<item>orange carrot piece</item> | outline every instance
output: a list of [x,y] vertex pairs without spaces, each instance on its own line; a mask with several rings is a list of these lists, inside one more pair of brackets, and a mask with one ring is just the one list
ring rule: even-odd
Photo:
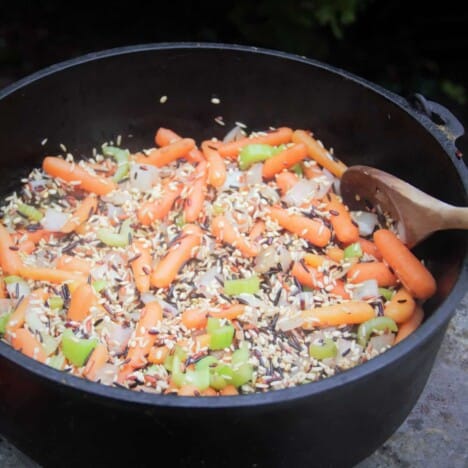
[[204,161],[198,163],[194,173],[194,178],[184,205],[184,218],[185,222],[191,223],[196,221],[202,211],[205,198],[207,175],[207,163]]
[[93,194],[89,194],[81,203],[75,211],[70,219],[64,225],[61,230],[62,233],[70,233],[76,230],[76,228],[88,220],[89,217],[96,211],[97,207],[97,197]]
[[189,329],[204,329],[206,326],[208,314],[208,310],[199,309],[195,308],[191,309],[184,310],[181,317],[181,321],[184,326]]
[[181,237],[168,251],[155,267],[152,272],[150,280],[153,287],[162,288],[168,288],[177,275],[180,269],[189,259],[193,258],[196,249],[201,243],[203,233],[198,226],[191,224],[186,224],[183,229]]
[[326,261],[330,261],[331,259],[324,255],[320,255],[311,253],[307,253],[304,257],[304,261],[307,265],[312,267],[317,268],[324,264]]
[[22,327],[25,321],[25,316],[26,312],[29,307],[31,302],[35,297],[31,294],[22,299],[15,309],[12,313],[6,327],[7,334],[10,334],[18,329]]
[[359,324],[371,319],[376,316],[374,310],[367,302],[361,301],[349,301],[343,303],[319,307],[304,311],[301,314],[304,321],[302,328],[306,329],[312,329],[318,327],[324,327],[344,325]]
[[359,229],[353,222],[351,217],[345,205],[335,198],[328,202],[326,208],[330,213],[330,221],[333,227],[337,239],[341,242],[347,244],[354,243],[359,240]]
[[6,298],[6,289],[3,277],[0,276],[0,299],[2,299]]
[[373,234],[374,241],[383,258],[393,270],[398,278],[413,297],[420,299],[427,299],[435,293],[436,289],[436,283],[434,278],[431,273],[427,269],[393,232],[385,229],[380,229]]
[[22,261],[17,251],[9,249],[10,247],[14,247],[14,243],[9,233],[2,223],[0,223],[0,265],[2,269],[4,274],[9,275],[17,275],[19,271],[23,265]]
[[105,344],[99,343],[94,349],[91,354],[86,364],[84,371],[84,376],[89,380],[93,381],[97,380],[97,373],[107,362],[109,358],[109,355],[107,347]]
[[211,397],[216,396],[217,396],[217,392],[213,388],[209,387],[208,388],[204,390],[201,392],[201,396]]
[[410,319],[414,312],[416,305],[415,301],[409,292],[405,288],[401,288],[395,293],[389,302],[387,302],[384,308],[384,315],[391,318],[398,323],[403,323]]
[[147,358],[148,362],[152,363],[153,364],[163,364],[166,358],[169,354],[169,348],[166,346],[161,346],[157,347],[152,347],[149,353]]
[[82,282],[86,280],[85,276],[77,273],[64,270],[42,267],[34,267],[24,266],[19,269],[18,275],[24,278],[39,281],[47,281],[53,283],[62,283],[66,281],[75,281]]
[[317,164],[305,165],[304,163],[303,168],[304,175],[307,179],[311,179],[324,176],[323,172]]
[[23,354],[38,361],[43,363],[47,360],[47,356],[42,346],[42,345],[30,331],[26,329],[22,328],[14,331],[11,335],[11,344],[13,348],[19,351]]
[[56,232],[43,229],[38,230],[33,232],[23,231],[19,231],[12,236],[12,239],[20,243],[21,242],[29,241],[35,243],[33,244],[37,244],[43,239],[47,242],[53,237],[57,239],[63,237],[63,234],[60,232]]
[[331,157],[330,153],[311,136],[308,132],[301,130],[297,130],[293,133],[292,140],[295,143],[301,143],[307,146],[308,151],[308,155],[324,168],[331,172],[335,176],[340,178],[347,168],[345,164]]
[[92,267],[91,263],[89,260],[74,256],[66,255],[62,255],[57,261],[55,266],[59,269],[67,271],[73,271],[82,273],[88,275]]
[[260,220],[256,222],[254,226],[252,228],[249,234],[249,237],[252,242],[256,242],[263,234],[265,232],[266,228],[265,222]]
[[265,161],[262,171],[263,178],[270,179],[285,169],[288,169],[304,159],[308,156],[307,147],[303,144],[297,144],[287,148]]
[[217,240],[231,245],[240,250],[244,257],[253,257],[259,254],[259,248],[235,229],[231,222],[224,216],[220,215],[213,218],[211,227],[212,233],[217,239]]
[[358,241],[360,245],[363,252],[374,257],[378,260],[380,261],[382,260],[382,256],[376,246],[372,241],[365,239],[361,237]]
[[201,146],[204,156],[208,163],[208,180],[209,184],[217,188],[221,187],[224,185],[226,178],[226,167],[223,159],[220,155],[218,151],[211,141],[204,141]]
[[395,338],[394,345],[400,342],[406,338],[418,328],[422,322],[424,318],[424,311],[420,305],[416,305],[415,309],[413,313],[409,319],[399,325],[397,334]]
[[210,317],[221,318],[232,320],[238,317],[243,314],[245,310],[245,306],[242,304],[232,304],[232,305],[211,310],[210,309],[209,315]]
[[78,286],[76,290],[71,294],[71,298],[70,303],[67,314],[67,318],[72,321],[81,322],[88,316],[90,312],[90,308],[94,305],[96,301],[96,296],[93,287],[86,282]]
[[289,214],[285,209],[273,207],[269,209],[269,216],[277,222],[281,227],[294,234],[305,239],[311,243],[319,247],[324,247],[329,243],[331,236],[330,230],[321,222],[301,215]]
[[[168,145],[183,138],[171,130],[166,128],[160,127],[155,135],[155,143],[159,146],[163,147]],[[188,162],[199,162],[204,159],[203,154],[196,148],[189,151],[185,157]]]
[[195,140],[188,138],[184,138],[173,142],[166,146],[152,150],[147,156],[140,156],[136,158],[138,163],[151,164],[160,167],[167,165],[178,159],[186,157],[189,152],[195,148]]
[[205,334],[199,335],[195,337],[195,349],[192,351],[197,351],[201,349],[206,348],[209,346],[211,339],[211,335],[206,333]]
[[326,284],[324,282],[324,278],[323,273],[312,267],[306,267],[299,262],[294,262],[291,273],[302,285],[315,289],[321,289],[326,288],[330,289],[329,293],[331,294],[340,296],[346,299],[350,297],[348,292],[345,290],[343,281],[339,279],[335,280],[334,283]]
[[140,318],[137,324],[134,336],[131,341],[133,340],[134,346],[130,345],[127,355],[128,363],[126,365],[132,369],[137,369],[145,365],[147,360],[147,357],[156,340],[156,335],[149,333],[149,330],[157,326],[162,319],[162,309],[157,301],[146,304],[142,311]]
[[96,175],[92,175],[76,163],[70,163],[60,158],[48,156],[43,160],[43,168],[46,173],[53,177],[58,177],[67,182],[77,181],[81,183],[77,186],[86,191],[95,193],[99,195],[105,195],[107,194],[116,188],[116,184],[111,180]]
[[334,261],[338,263],[339,263],[343,260],[344,256],[344,251],[338,247],[329,247],[326,251],[326,255]]
[[30,240],[27,239],[17,244],[18,245],[19,251],[24,253],[28,255],[35,251],[36,246],[35,243]]
[[223,396],[234,396],[239,394],[238,390],[237,389],[234,385],[230,384],[228,385],[219,391],[219,394]]
[[294,172],[284,171],[279,173],[275,175],[276,182],[280,191],[283,196],[298,182],[299,178]]
[[361,282],[373,279],[377,280],[378,286],[381,287],[396,286],[396,278],[387,266],[382,262],[367,262],[365,263],[357,263],[351,266],[347,273],[347,279],[349,283],[361,283]]
[[174,181],[170,181],[165,184],[162,197],[152,202],[147,202],[140,207],[137,212],[137,217],[140,223],[146,226],[151,224],[155,221],[165,218],[171,210],[174,203],[179,196],[182,190],[182,185]]
[[178,395],[181,396],[199,396],[201,395],[200,390],[194,385],[188,384],[180,387],[178,391]]
[[141,240],[135,240],[133,243],[133,250],[138,257],[131,261],[131,266],[133,273],[136,287],[139,292],[142,293],[148,292],[150,288],[150,278],[152,259],[151,253],[145,242]]
[[218,149],[221,156],[225,158],[236,158],[238,155],[241,148],[247,145],[256,143],[267,144],[274,146],[289,143],[291,140],[293,132],[290,128],[283,127],[270,132],[265,135],[249,138],[248,137],[227,143],[221,144]]

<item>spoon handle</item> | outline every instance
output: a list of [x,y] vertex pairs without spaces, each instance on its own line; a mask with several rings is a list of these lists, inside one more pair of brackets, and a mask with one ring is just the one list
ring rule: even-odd
[[462,207],[452,207],[451,207],[444,210],[443,217],[443,225],[442,229],[468,229],[468,208]]

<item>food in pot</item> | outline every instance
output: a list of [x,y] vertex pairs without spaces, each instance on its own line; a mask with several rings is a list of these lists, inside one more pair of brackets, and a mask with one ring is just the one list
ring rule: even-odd
[[76,162],[71,154],[45,158],[41,169],[34,169],[19,191],[5,198],[0,226],[0,332],[5,342],[29,357],[53,367],[93,381],[147,392],[210,396],[269,391],[316,381],[361,364],[385,351],[412,333],[424,319],[421,303],[435,292],[435,282],[429,271],[398,238],[393,220],[373,206],[367,212],[349,212],[339,196],[339,181],[347,167],[307,131],[282,128],[246,135],[241,131],[230,132],[222,142],[214,138],[200,143],[160,127],[155,136],[156,148],[136,153],[107,143],[90,158]]

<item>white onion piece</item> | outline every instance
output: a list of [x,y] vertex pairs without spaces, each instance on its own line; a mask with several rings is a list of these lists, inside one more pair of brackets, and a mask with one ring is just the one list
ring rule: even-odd
[[261,184],[263,180],[262,172],[263,170],[263,165],[262,163],[259,163],[252,165],[249,169],[246,174],[246,184],[249,185]]
[[114,219],[118,219],[119,216],[124,212],[122,208],[109,203],[109,204],[106,205],[107,210],[107,214],[109,218]]
[[322,180],[314,179],[303,179],[298,182],[287,192],[283,198],[284,201],[290,205],[298,206],[313,198],[322,198],[329,190],[331,185],[330,181],[321,179]]
[[351,211],[350,213],[351,217],[358,225],[359,232],[361,236],[368,236],[372,234],[378,222],[377,214],[361,211]]
[[277,265],[277,257],[275,247],[271,245],[260,251],[255,260],[255,264],[254,269],[257,273],[265,273]]
[[338,354],[341,356],[345,355],[345,358],[348,354],[348,351],[351,347],[351,342],[348,340],[341,338],[337,338],[339,339],[335,342],[338,350]]
[[367,280],[359,284],[353,289],[352,294],[354,300],[365,300],[378,297],[379,295],[378,288],[378,284],[376,280],[372,279],[371,280]]
[[130,339],[133,332],[133,329],[129,327],[126,328],[120,325],[113,322],[108,322],[105,326],[109,334],[108,337],[108,346],[110,351],[116,353],[120,353],[124,351]]
[[401,241],[406,244],[407,242],[406,232],[403,224],[400,220],[397,223],[396,227],[397,233],[398,236]]
[[59,231],[65,224],[68,220],[70,215],[51,208],[47,208],[44,216],[41,221],[43,228],[50,231]]
[[237,297],[241,299],[241,301],[252,307],[262,309],[266,307],[266,306],[265,302],[259,299],[252,294],[244,293],[240,293]]
[[176,315],[178,314],[178,310],[174,305],[167,302],[160,298],[155,299],[158,301],[160,305],[164,312],[167,312],[175,316]]
[[102,201],[109,203],[111,203],[114,205],[120,206],[129,201],[132,199],[132,198],[129,192],[123,191],[122,187],[120,185],[120,190],[113,191],[109,194],[105,196],[101,197]]
[[6,284],[6,288],[10,297],[11,298],[15,298],[17,299],[21,297],[25,297],[30,294],[30,288],[28,284],[25,280],[21,279],[18,279],[20,280],[16,281]]
[[282,246],[279,249],[277,256],[278,262],[281,266],[283,271],[284,272],[288,271],[290,266],[292,262],[292,258],[290,253],[288,249],[286,247]]
[[145,305],[151,302],[157,301],[157,300],[156,296],[150,293],[146,292],[147,293],[142,293],[140,297],[141,300]]
[[245,176],[243,172],[239,170],[230,170],[228,171],[227,171],[225,183],[223,185],[220,189],[222,191],[229,190],[227,189],[233,188],[237,188],[243,185],[243,181]]
[[99,381],[103,384],[107,385],[111,385],[115,381],[119,368],[117,365],[106,363],[96,371],[96,376],[95,381]]
[[[277,191],[274,188],[264,184],[265,185],[262,185],[260,190],[263,197],[267,198],[270,203],[274,204],[279,202],[280,200],[280,196]],[[252,195],[256,195],[258,198],[258,193],[256,192]]]
[[385,333],[387,334],[379,335],[375,336],[370,339],[369,342],[368,346],[372,349],[378,352],[382,351],[388,347],[393,345],[395,337],[396,336],[392,333]]
[[99,280],[104,278],[109,270],[108,266],[104,265],[98,265],[96,266],[90,270],[91,277],[95,280]]
[[210,291],[214,286],[218,285],[218,284],[215,278],[218,273],[217,267],[212,267],[204,273],[200,275],[195,279],[194,283],[197,288],[202,294],[209,295],[213,295],[216,291]]
[[47,356],[49,356],[54,353],[57,349],[60,341],[59,339],[53,337],[46,333],[41,333],[42,341],[42,346]]
[[29,328],[34,332],[40,332],[45,331],[46,327],[45,325],[40,319],[39,315],[35,309],[35,307],[28,307],[25,313],[25,321]]
[[335,179],[333,182],[333,186],[334,190],[337,195],[341,196],[341,181],[339,178],[335,178]]
[[10,312],[12,309],[15,301],[14,301],[11,299],[6,299],[2,298],[1,300],[0,298],[0,316],[1,316]]
[[284,317],[279,319],[276,326],[277,329],[283,331],[288,331],[302,326],[304,322],[304,320],[301,314],[295,314],[297,315]]
[[132,163],[130,167],[130,183],[131,187],[139,189],[141,191],[146,191],[150,190],[155,183],[159,180],[159,177],[157,168],[151,165],[146,164],[142,164]]
[[236,126],[229,130],[228,132],[223,139],[223,143],[228,143],[233,141],[237,141],[245,136],[243,131],[241,127],[237,126]]

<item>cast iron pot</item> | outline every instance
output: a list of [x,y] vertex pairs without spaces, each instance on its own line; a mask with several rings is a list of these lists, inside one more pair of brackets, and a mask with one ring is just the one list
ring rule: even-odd
[[[207,44],[159,44],[117,49],[89,55],[59,64],[17,82],[0,93],[0,184],[3,194],[17,186],[17,179],[39,164],[45,154],[58,154],[60,142],[76,155],[90,155],[92,147],[122,134],[123,145],[133,150],[152,146],[155,128],[165,126],[198,140],[214,135],[222,137],[235,121],[246,122],[251,129],[263,129],[268,125],[311,129],[348,164],[374,165],[402,177],[447,202],[466,206],[468,177],[464,162],[455,156],[454,138],[463,132],[451,114],[419,98],[420,108],[439,115],[446,123],[438,128],[423,112],[414,110],[406,100],[348,73],[305,58],[256,48]],[[463,232],[438,233],[417,249],[429,264],[438,281],[438,294],[426,304],[427,320],[411,337],[381,356],[351,370],[322,381],[290,389],[254,395],[217,398],[197,398],[155,395],[102,386],[38,364],[0,342],[0,432],[21,450],[44,466],[158,465],[190,467],[276,467],[351,466],[374,451],[399,427],[414,405],[427,380],[448,323],[467,286],[467,241]],[[223,116],[226,128],[214,122],[216,116]],[[218,106],[210,102],[214,95],[222,101]],[[162,95],[169,97],[165,104],[159,103]],[[39,143],[48,137],[44,148]]]

